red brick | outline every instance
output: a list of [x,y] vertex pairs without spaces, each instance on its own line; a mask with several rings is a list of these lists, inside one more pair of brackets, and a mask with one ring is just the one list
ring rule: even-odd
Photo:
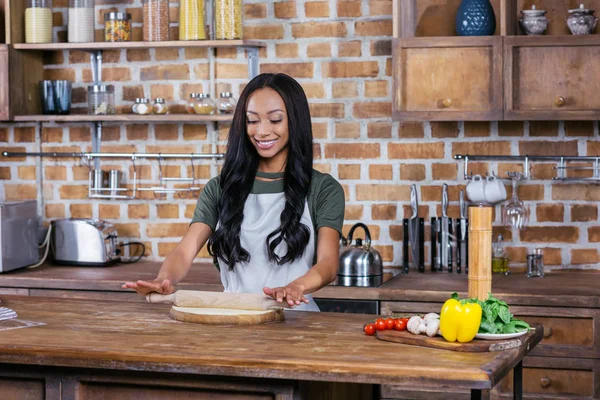
[[244,25],[244,38],[258,40],[278,40],[284,38],[284,29],[282,24],[270,24],[266,25]]
[[[374,241],[379,240],[380,230],[379,225],[367,225],[368,231],[369,229],[371,239]],[[352,243],[355,244],[355,239],[359,238],[363,239],[363,243],[364,241],[365,235],[362,229],[356,229],[353,235],[352,239]],[[342,234],[343,232],[344,237],[348,237],[348,234],[353,225],[354,224],[345,224],[342,229]],[[379,249],[380,246],[376,247]]]
[[356,122],[345,122],[341,123],[335,123],[335,136],[338,138],[356,138],[360,137],[360,123]]
[[292,23],[292,36],[295,38],[334,37],[340,37],[342,38],[347,36],[347,29],[344,22],[308,22],[306,23]]
[[[452,155],[460,154],[465,155],[469,154],[486,155],[511,155],[511,143],[507,141],[486,141],[482,142],[452,142]],[[520,153],[524,155],[529,153]]]
[[75,81],[75,70],[71,68],[55,68],[51,69],[44,69],[44,79],[49,80],[66,80]]
[[400,122],[399,125],[398,137],[403,138],[424,138],[424,128],[422,123],[418,122]]
[[207,136],[206,125],[200,125],[194,124],[196,125],[183,125],[183,136],[184,140],[206,140]]
[[9,139],[8,130],[5,128],[1,128],[0,126],[0,142],[5,142],[5,143],[9,141]]
[[524,136],[524,127],[523,122],[519,121],[498,121],[498,136],[505,136],[520,137]]
[[188,227],[188,223],[149,223],[146,230],[146,235],[149,237],[183,237],[187,231]]
[[10,167],[0,167],[0,180],[10,180],[11,178],[11,174]]
[[35,142],[35,127],[15,127],[13,133],[14,138],[14,142],[20,143],[23,142]]
[[526,155],[546,156],[555,155],[574,156],[578,155],[578,146],[577,141],[523,141],[519,143],[519,154]]
[[131,50],[126,50],[126,55],[127,61],[132,62],[146,62],[151,60],[150,52],[149,49],[135,49]]
[[179,49],[175,48],[156,48],[155,51],[155,60],[158,61],[164,61],[177,60],[179,57]]
[[372,218],[374,220],[396,220],[397,212],[397,206],[389,204],[374,204],[371,206]]
[[287,19],[296,18],[297,15],[296,10],[296,1],[282,1],[280,2],[274,2],[274,14],[276,18],[281,19]]
[[170,64],[168,65],[159,65],[148,67],[144,67],[140,68],[140,78],[142,81],[157,80],[163,81],[174,80],[188,80],[190,77],[190,73],[189,68],[187,64],[179,65],[174,65]]
[[329,17],[330,13],[329,10],[329,6],[328,2],[322,1],[316,2],[309,2],[305,3],[305,14],[307,18],[324,18]]
[[347,42],[338,42],[338,57],[359,57],[362,55],[361,42],[359,41],[351,41]]
[[48,142],[61,143],[63,140],[63,128],[52,128],[44,127],[42,130],[42,141],[44,142]]
[[576,222],[582,222],[597,221],[598,217],[598,209],[596,205],[590,205],[578,204],[571,206],[571,221]]
[[458,137],[459,129],[458,131],[458,126],[456,122],[431,122],[431,129],[433,138],[454,138]]
[[464,123],[465,137],[486,137],[490,136],[491,132],[490,122],[474,121],[468,121]]
[[378,81],[365,81],[364,85],[364,89],[365,97],[387,97],[389,84],[387,81],[380,80]]
[[357,159],[376,158],[380,157],[380,149],[379,144],[373,143],[337,143],[333,144],[325,144],[325,158],[346,159]]
[[312,78],[314,75],[314,63],[310,62],[311,63],[261,63],[261,73],[284,73],[291,76],[295,78]]
[[344,18],[348,18],[361,17],[362,15],[361,4],[363,2],[355,0],[344,1],[338,1],[336,5],[337,7],[337,13],[338,17]]
[[148,140],[148,125],[144,124],[134,124],[132,125],[127,125],[126,127],[127,139],[132,141],[137,140]]
[[521,241],[526,242],[555,243],[576,243],[579,239],[579,230],[577,227],[567,226],[562,226],[558,227],[550,226],[538,227],[530,226],[519,232]]
[[409,186],[376,184],[356,184],[356,200],[361,201],[410,201],[410,190]]
[[421,164],[400,164],[400,179],[402,180],[417,181],[421,181],[426,179],[425,171],[425,165]]
[[128,207],[128,218],[131,219],[145,219],[149,218],[149,205],[147,204],[129,204]]
[[143,86],[139,85],[134,85],[136,86],[123,86],[123,100],[128,101],[135,101],[136,98],[143,98],[145,97],[144,93],[144,89]]
[[88,185],[63,185],[59,187],[59,193],[60,199],[87,199],[88,195]]
[[360,179],[361,173],[361,164],[339,164],[338,167],[338,175],[339,179],[344,180],[350,179],[355,180]]
[[595,264],[599,262],[600,260],[597,249],[571,249],[571,265]]
[[303,83],[302,86],[308,99],[319,98],[325,98],[325,89],[323,83],[319,82],[306,82],[308,83]]
[[349,81],[342,81],[338,82],[333,82],[332,86],[333,98],[353,98],[358,96],[358,87],[357,82]]
[[392,166],[388,164],[384,165],[373,164],[369,166],[369,178],[372,180],[392,180],[393,176],[393,171]]
[[59,203],[57,204],[46,204],[45,207],[45,214],[44,216],[46,219],[65,218],[66,213],[65,212],[65,204]]
[[[73,218],[92,218],[93,215],[92,206],[91,204],[71,204],[69,208],[70,208],[70,217]],[[118,234],[121,236],[121,232],[119,230]]]
[[523,164],[521,163],[498,163],[498,173],[497,175],[504,178],[508,177],[507,173],[510,172],[523,172]]
[[[309,43],[307,46],[307,56],[311,58],[316,58],[331,57],[331,47],[330,43]],[[305,4],[311,4],[310,2]]]
[[533,137],[546,136],[558,136],[558,122],[554,121],[530,121],[529,131],[529,135]]
[[102,219],[119,219],[120,217],[120,206],[117,204],[99,204],[99,218]]
[[552,200],[565,200],[588,201],[593,201],[595,202],[600,201],[600,186],[589,185],[585,184],[566,184],[562,185],[552,185]]
[[65,180],[67,179],[66,174],[66,167],[64,166],[55,166],[47,165],[49,166],[45,166],[44,171],[46,180]]
[[361,21],[355,22],[355,36],[383,36],[392,37],[392,19],[387,19],[385,20],[377,20]]
[[367,124],[367,136],[370,138],[378,138],[382,139],[386,138],[390,138],[393,136],[391,135],[392,125],[387,122],[372,122]]
[[536,214],[537,222],[564,222],[564,204],[538,204],[536,207]]
[[160,141],[165,140],[172,141],[178,139],[178,126],[174,124],[154,124],[154,131],[155,139]]
[[267,17],[267,9],[266,4],[244,4],[243,9],[243,15],[245,19],[262,19]]
[[432,163],[432,180],[457,180],[457,172],[458,168],[456,163]]
[[298,43],[278,43],[274,45],[277,59],[286,58],[298,58]]
[[391,107],[391,103],[387,102],[357,102],[353,104],[353,116],[357,118],[384,118],[391,117],[392,112]]
[[334,62],[326,62],[322,63],[322,76],[325,78],[343,78],[366,77],[377,77],[379,72],[378,62],[374,61],[356,61],[346,62],[336,61]]
[[26,166],[18,166],[17,171],[18,169],[18,175],[19,179],[24,180],[36,180],[37,175],[36,172],[36,166],[30,165]]
[[323,164],[315,163],[314,165],[313,163],[313,168],[318,171],[322,173],[332,174],[331,173],[331,169],[332,171],[331,164]]
[[[102,80],[105,82],[120,82],[131,81],[131,71],[129,67],[102,67]],[[84,69],[82,76],[83,82],[91,82],[93,81],[91,69]]]
[[392,56],[392,40],[385,40],[375,40],[371,42],[370,47],[370,54],[373,56]]
[[311,117],[314,118],[343,118],[345,114],[344,107],[344,103],[310,103],[309,105]]
[[138,223],[115,223],[114,225],[118,233],[119,237],[125,237],[140,238],[140,227]]
[[179,205],[177,204],[156,204],[157,214],[159,218],[168,219],[175,219],[179,218]]
[[5,200],[9,201],[24,200],[36,199],[37,195],[37,184],[4,184]]
[[369,15],[374,16],[388,16],[392,14],[392,2],[388,0],[371,0],[368,2],[369,10]]
[[312,122],[312,129],[313,137],[317,139],[326,139],[328,136],[328,124],[326,123],[318,123]]
[[151,97],[153,100],[157,98],[162,98],[168,101],[173,101],[174,97],[173,85],[168,84],[164,85],[163,83],[158,85],[152,85],[150,90],[151,94]]
[[444,158],[444,142],[434,142],[432,143],[388,143],[388,158],[393,159],[427,159]]
[[361,205],[354,205],[346,204],[345,211],[345,220],[358,220],[362,219],[363,215],[363,206]]

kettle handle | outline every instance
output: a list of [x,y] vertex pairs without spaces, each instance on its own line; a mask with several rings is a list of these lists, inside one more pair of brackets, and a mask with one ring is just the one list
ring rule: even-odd
[[352,242],[352,236],[354,232],[354,230],[358,227],[363,228],[366,238],[365,237],[366,243],[365,245],[367,249],[370,248],[371,243],[371,239],[370,234],[368,227],[364,224],[359,222],[352,226],[348,234],[348,236],[347,240],[350,245]]

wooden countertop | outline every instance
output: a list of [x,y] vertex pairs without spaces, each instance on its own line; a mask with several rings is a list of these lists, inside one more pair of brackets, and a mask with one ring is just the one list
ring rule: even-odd
[[[286,311],[284,322],[249,326],[211,326],[174,321],[168,315],[169,305],[110,301],[95,301],[39,297],[1,296],[2,305],[13,309],[19,314],[19,321],[33,321],[44,325],[5,330],[16,321],[0,321],[0,363],[16,364],[212,375],[379,384],[407,383],[465,389],[489,389],[511,370],[542,338],[541,330],[530,334],[529,343],[517,349],[488,353],[464,353],[384,342],[362,332],[363,324],[370,319],[369,315]],[[401,357],[389,357],[398,353]]]
[[[513,305],[546,306],[600,308],[600,271],[585,271],[566,270],[549,273],[543,278],[526,278],[524,274],[516,274],[509,276],[493,275],[493,294]],[[100,268],[55,266],[48,264],[36,269],[22,269],[6,273],[0,274],[0,288],[18,288],[93,291],[113,291],[126,296],[129,292],[120,288],[125,281],[141,279],[146,280],[155,279],[161,263],[144,261],[133,264],[117,264],[113,266]],[[377,288],[327,286],[314,294],[318,298],[429,302],[444,302],[453,292],[457,292],[462,296],[466,296],[468,289],[468,276],[464,274],[432,273],[420,273],[412,272],[406,275],[399,275]],[[222,291],[223,287],[220,281],[219,273],[213,265],[208,263],[198,263],[193,265],[188,275],[177,287],[192,290]],[[120,299],[131,298],[136,296],[122,297]]]

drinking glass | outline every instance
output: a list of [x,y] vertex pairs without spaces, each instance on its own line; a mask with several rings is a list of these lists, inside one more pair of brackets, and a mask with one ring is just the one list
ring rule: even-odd
[[520,200],[517,195],[518,181],[522,179],[523,175],[519,172],[509,173],[509,175],[512,179],[512,187],[513,187],[511,200],[504,206],[502,216],[503,224],[508,228],[523,229],[528,224],[529,218],[529,207]]

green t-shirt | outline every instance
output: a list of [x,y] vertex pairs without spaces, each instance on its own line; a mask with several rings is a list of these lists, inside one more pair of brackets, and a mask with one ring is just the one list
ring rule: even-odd
[[[312,178],[307,201],[315,232],[322,227],[329,227],[338,231],[341,235],[344,218],[345,204],[345,196],[341,185],[330,175],[313,170]],[[218,221],[218,205],[221,194],[220,181],[219,175],[208,182],[200,195],[191,223],[201,222],[206,224],[215,232]],[[284,183],[281,179],[272,181],[255,180],[251,193],[256,194],[280,193],[284,191]],[[262,176],[269,176],[269,173]]]

